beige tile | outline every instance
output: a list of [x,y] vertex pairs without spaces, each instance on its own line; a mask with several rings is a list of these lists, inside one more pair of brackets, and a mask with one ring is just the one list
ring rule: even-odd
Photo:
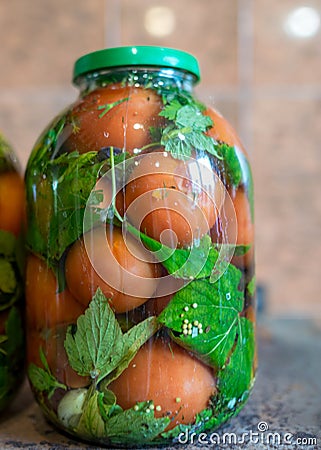
[[253,1],[254,9],[254,75],[255,83],[269,85],[276,83],[291,85],[308,83],[319,84],[321,77],[321,33],[320,29],[314,37],[306,38],[299,38],[291,37],[284,31],[284,24],[287,19],[289,13],[295,9],[304,5],[314,7],[321,17],[321,4],[320,0],[309,0],[309,2],[302,2],[302,0],[257,0]]
[[306,101],[267,99],[256,100],[254,112],[254,170],[256,186],[257,270],[259,280],[268,287],[268,307],[271,312],[281,314],[321,315],[320,291],[321,287],[321,198],[320,194],[321,160],[320,146],[321,134],[321,100],[312,102]]
[[85,53],[104,46],[104,10],[105,4],[103,0],[71,0],[67,1],[61,0],[35,0],[31,2],[20,0],[0,1],[0,30],[1,52],[0,61],[1,65],[0,78],[0,87],[7,86],[16,87],[52,84],[69,84],[75,59]]
[[[121,0],[121,43],[125,45],[157,45],[178,48],[193,53],[199,60],[201,68],[203,84],[209,84],[234,85],[237,81],[237,0],[230,0],[226,3],[219,0],[203,0],[199,1],[189,0],[178,0],[174,2],[167,0],[160,2],[153,0],[141,0],[133,2],[132,0]],[[144,20],[147,9],[160,5],[170,8],[175,18],[175,26],[172,33],[163,37],[156,37],[149,34],[144,27]]]

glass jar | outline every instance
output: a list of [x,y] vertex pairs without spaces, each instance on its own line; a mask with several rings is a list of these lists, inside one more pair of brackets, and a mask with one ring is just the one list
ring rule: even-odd
[[238,137],[226,120],[216,110],[196,100],[193,89],[200,77],[197,60],[187,53],[172,49],[139,46],[105,49],[81,57],[75,64],[73,82],[80,90],[80,97],[51,123],[37,142],[29,160],[26,175],[28,213],[26,291],[28,334],[28,374],[33,391],[47,417],[59,427],[77,437],[99,444],[126,447],[188,442],[189,436],[214,429],[240,410],[249,396],[255,376],[255,328],[253,248],[253,187],[248,157]]
[[23,380],[25,359],[23,316],[24,300],[24,283],[23,279],[24,269],[24,251],[23,230],[25,197],[23,180],[19,172],[18,162],[12,149],[0,133],[0,411],[4,410],[16,393]]

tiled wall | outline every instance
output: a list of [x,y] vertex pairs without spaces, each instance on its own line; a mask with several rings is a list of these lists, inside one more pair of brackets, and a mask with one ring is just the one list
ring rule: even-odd
[[[77,93],[70,83],[73,61],[84,53],[107,46],[138,44],[153,44],[180,48],[191,52],[199,58],[204,78],[197,91],[200,98],[216,105],[238,130],[251,155],[256,184],[257,259],[258,280],[266,289],[267,310],[272,314],[289,315],[321,315],[321,57],[321,32],[318,28],[315,35],[301,38],[289,35],[283,27],[290,13],[303,5],[313,7],[320,18],[321,8],[320,0],[208,0],[90,0],[35,0],[28,2],[21,0],[0,0],[0,127],[14,145],[24,167],[34,141],[51,118],[76,97]],[[159,32],[169,31],[167,35],[155,36],[146,30],[146,15],[151,8],[166,7]],[[317,17],[308,24],[306,34],[317,25]],[[297,26],[303,33],[305,24],[301,21]],[[157,20],[151,29],[157,32]]]

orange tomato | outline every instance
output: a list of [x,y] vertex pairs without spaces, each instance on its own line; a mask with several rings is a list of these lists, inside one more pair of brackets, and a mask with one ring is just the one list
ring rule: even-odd
[[245,155],[246,153],[243,145],[236,132],[232,126],[218,111],[213,108],[207,108],[204,113],[204,114],[208,116],[212,119],[213,123],[213,127],[208,130],[206,134],[214,139],[218,141],[224,142],[230,146],[237,146]]
[[137,402],[146,401],[153,401],[155,414],[156,417],[170,416],[171,422],[167,429],[170,429],[181,423],[186,424],[193,423],[197,414],[208,406],[210,397],[216,393],[215,381],[212,370],[176,344],[151,339],[138,352],[125,371],[108,386],[116,395],[118,404],[125,409],[133,407]]
[[74,129],[66,142],[67,147],[72,151],[76,150],[81,153],[94,150],[98,151],[103,147],[114,146],[123,149],[131,154],[135,148],[140,148],[151,142],[149,127],[159,127],[165,120],[158,115],[163,106],[161,98],[153,90],[131,86],[123,86],[119,84],[114,84],[103,88],[98,88],[83,98],[76,104],[71,113],[71,118],[74,124]]
[[[134,226],[151,237],[170,247],[181,247],[191,245],[193,241],[199,239],[208,232],[215,222],[224,197],[224,190],[223,186],[211,169],[192,158],[186,161],[175,159],[168,153],[163,151],[159,151],[144,155],[137,160],[137,164],[132,171],[125,192],[126,215]],[[206,180],[207,185],[201,185],[200,181]],[[176,243],[172,233],[176,235]]]
[[17,236],[20,231],[24,220],[25,208],[25,194],[23,181],[20,175],[15,172],[8,172],[0,174],[0,229],[11,232]]
[[51,328],[56,325],[65,323],[76,322],[77,318],[83,313],[85,309],[83,305],[76,301],[68,289],[58,294],[58,286],[56,278],[52,270],[47,267],[46,263],[39,258],[33,255],[29,255],[27,259],[26,270],[26,313],[28,326],[35,329]]
[[75,372],[69,364],[67,355],[64,346],[64,342],[68,325],[63,325],[56,328],[49,329],[42,333],[38,331],[33,330],[27,333],[27,356],[28,364],[32,363],[39,367],[44,368],[40,358],[40,347],[42,349],[52,373],[57,380],[70,388],[78,388],[86,386],[90,383],[89,377],[80,376]]
[[229,243],[233,243],[236,235],[236,245],[251,245],[250,249],[244,255],[238,256],[234,256],[231,262],[241,268],[252,263],[254,254],[254,225],[252,221],[251,210],[248,195],[243,189],[238,189],[230,193],[230,198],[226,197],[224,204],[217,222],[211,231],[212,242],[222,243],[223,232]]
[[83,238],[76,241],[68,253],[66,260],[66,278],[68,287],[73,294],[84,306],[88,304],[99,286],[109,300],[110,304],[116,313],[126,312],[139,306],[152,296],[158,284],[159,265],[145,260],[151,258],[150,253],[133,238],[129,236],[124,240],[121,230],[107,225],[107,227],[97,227],[85,234]]

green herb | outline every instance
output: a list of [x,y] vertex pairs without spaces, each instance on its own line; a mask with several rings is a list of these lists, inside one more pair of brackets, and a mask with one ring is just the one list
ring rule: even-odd
[[[58,161],[54,160],[49,163],[48,172],[53,173],[51,182],[53,186],[54,194],[53,208],[48,237],[47,248],[47,255],[51,258],[59,260],[68,246],[87,230],[83,229],[85,208],[90,194],[96,183],[104,162],[96,162],[96,152],[89,152],[82,155],[76,153],[66,154],[61,156]],[[97,198],[97,203],[102,199]]]
[[99,116],[99,118],[101,118],[106,114],[113,108],[118,105],[124,102],[129,100],[129,97],[125,98],[124,98],[109,104],[101,105],[98,106],[98,110],[103,110],[103,111]]
[[14,394],[16,389],[23,378],[24,374],[23,368],[24,366],[24,356],[25,352],[24,345],[24,337],[21,316],[19,311],[14,305],[10,310],[8,317],[5,324],[5,334],[1,335],[0,350],[0,409],[4,406],[10,397]]
[[174,111],[177,105],[176,101],[174,107],[172,103],[164,108],[160,115],[171,117],[174,123],[169,125],[163,130],[161,140],[161,145],[165,146],[165,150],[171,153],[174,158],[181,159],[186,159],[192,155],[193,150],[207,151],[209,153],[219,158],[219,156],[216,150],[215,141],[204,133],[213,125],[211,118],[202,114],[202,111],[194,105],[189,105],[181,106],[176,112],[175,119],[174,116]]
[[256,287],[256,278],[254,275],[250,281],[247,286],[247,290],[250,295],[250,296],[254,296]]
[[199,243],[189,248],[185,248],[173,249],[164,245],[136,229],[127,222],[126,227],[131,234],[138,239],[152,252],[154,257],[159,261],[174,278],[179,278],[188,280],[206,278],[211,276],[214,266],[218,259],[219,252],[223,250],[225,254],[239,256],[245,254],[251,246],[247,245],[217,244],[213,244],[209,235],[205,235],[201,238]]
[[84,405],[83,410],[78,424],[76,428],[77,433],[81,436],[92,438],[102,438],[106,436],[105,427],[105,423],[101,415],[101,411],[99,405],[102,401],[104,394],[99,392],[95,390],[91,393],[89,389]]
[[243,399],[243,396],[249,391],[252,382],[253,368],[253,361],[255,348],[254,329],[252,322],[242,316],[239,320],[237,335],[237,340],[235,348],[227,364],[218,374],[218,389],[223,402],[225,404],[230,408],[234,407],[236,403]]
[[39,350],[40,358],[44,368],[37,367],[35,364],[31,363],[28,367],[28,375],[30,380],[32,384],[35,389],[41,392],[45,392],[48,394],[48,398],[51,398],[57,388],[61,388],[65,390],[67,389],[65,385],[57,381],[51,372],[47,360],[41,347]]
[[206,235],[201,239],[199,244],[200,245],[185,249],[173,249],[164,245],[142,233],[139,232],[130,225],[128,225],[128,230],[135,236],[141,239],[144,244],[162,264],[171,275],[176,278],[180,278],[189,280],[209,277],[212,271],[218,256],[218,251],[212,246],[210,237]]
[[15,236],[11,233],[3,230],[0,230],[0,255],[10,258],[11,261],[13,256],[14,257],[16,246],[16,240]]
[[31,178],[35,177],[35,180],[42,172],[42,168],[46,166],[48,158],[52,158],[58,142],[58,140],[61,136],[66,124],[66,117],[65,115],[51,123],[47,128],[44,133],[39,139],[36,144],[29,158],[26,173],[27,178]]
[[[104,440],[113,444],[132,444],[130,445],[140,444],[144,441],[152,440],[162,433],[171,421],[168,417],[164,418],[156,419],[152,410],[149,407],[151,402],[139,402],[135,407],[123,411],[119,406],[114,404],[115,397],[96,390],[92,392],[88,391],[81,415],[77,424],[73,427],[75,432],[79,435],[84,437]],[[112,403],[108,404],[109,399]],[[118,406],[117,410],[114,406]]]
[[17,284],[16,275],[15,277],[15,272],[10,262],[4,259],[5,258],[0,258],[0,291],[1,291],[6,294],[11,294],[15,292]]
[[135,445],[139,445],[143,442],[151,441],[161,434],[170,423],[170,419],[167,417],[156,419],[153,411],[149,407],[151,402],[139,402],[134,408],[128,409],[110,418],[106,423],[106,436],[109,442],[115,445],[122,445],[126,444]]
[[[243,310],[244,294],[238,288],[242,276],[241,272],[230,264],[226,271],[214,284],[207,279],[193,281],[176,293],[168,305],[162,312],[158,318],[159,322],[169,328],[172,338],[180,345],[187,349],[196,353],[198,357],[206,363],[216,368],[221,367],[225,364],[234,344],[239,323],[239,313]],[[191,329],[185,328],[186,322],[192,325]]]
[[118,405],[117,404],[117,400],[115,394],[111,391],[107,389],[101,384],[99,388],[100,390],[100,394],[97,398],[98,403],[99,407],[100,413],[104,420],[106,421],[112,416],[119,413],[120,412],[122,412],[122,408]]
[[196,150],[202,151],[206,151],[218,158],[220,157],[216,150],[216,142],[211,137],[206,135],[206,131],[213,125],[212,119],[208,116],[204,115],[205,105],[195,100],[190,94],[168,87],[158,89],[158,93],[162,95],[164,107],[159,115],[165,118],[170,122],[165,128],[161,130],[161,137],[152,127],[151,134],[155,141],[143,147],[142,150],[161,145],[175,158],[183,160],[192,156],[192,152]]
[[245,171],[247,175],[246,190],[248,197],[250,206],[251,216],[252,223],[254,223],[254,183],[251,168],[249,162],[245,156],[243,156]]
[[86,376],[90,376],[97,384],[114,371],[119,375],[128,365],[135,355],[138,350],[157,330],[157,325],[154,317],[149,318],[130,329],[127,333],[123,334],[108,301],[102,293],[99,288],[84,315],[80,316],[77,321],[77,326],[71,326],[68,328],[65,342],[65,347],[70,365],[79,375]]
[[225,143],[221,143],[216,147],[218,153],[222,159],[220,162],[219,166],[223,166],[221,168],[222,175],[226,178],[228,185],[232,186],[236,188],[239,186],[242,181],[243,177],[243,171],[238,153],[236,148]]
[[[48,156],[45,164],[41,161],[41,166],[35,168],[37,176],[32,175],[32,165],[27,169],[31,176],[27,176],[27,192],[29,199],[27,242],[30,249],[35,252],[45,256],[50,266],[54,268],[68,247],[84,233],[94,226],[95,222],[100,222],[104,219],[102,215],[103,211],[99,205],[103,198],[103,193],[94,189],[97,181],[110,167],[110,158],[101,160],[99,152],[93,151],[81,155],[77,152],[65,153],[54,159],[48,160]],[[39,181],[44,177],[48,186],[48,203],[50,214],[48,218],[43,218],[42,211],[37,211],[38,204],[33,201],[34,184],[39,188]],[[115,165],[125,160],[128,153],[121,153],[113,156]],[[90,200],[91,209],[90,220],[85,220],[86,205]],[[45,234],[39,224],[40,220],[47,220],[48,224]]]
[[8,308],[20,299],[22,294],[22,282],[23,270],[21,262],[21,249],[23,244],[11,233],[0,229],[0,311]]

